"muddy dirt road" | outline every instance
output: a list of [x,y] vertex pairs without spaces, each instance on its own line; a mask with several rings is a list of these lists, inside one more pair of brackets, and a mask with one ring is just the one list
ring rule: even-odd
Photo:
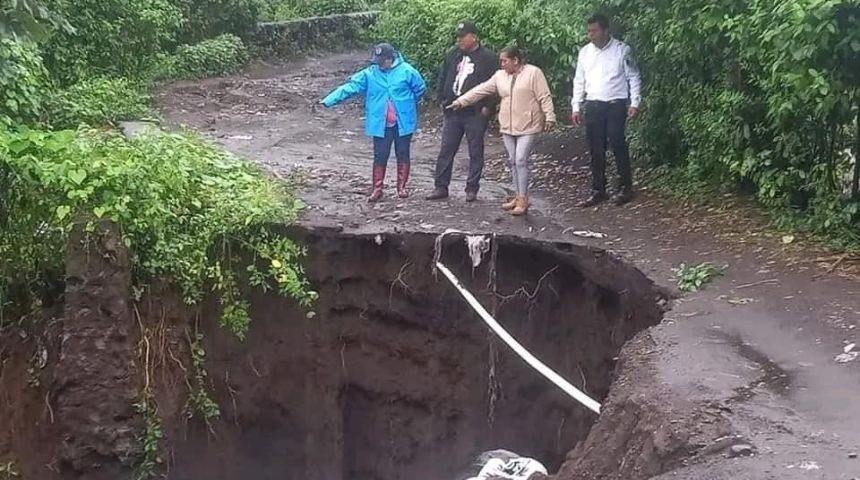
[[[285,65],[256,66],[243,76],[173,85],[158,97],[167,121],[197,129],[233,151],[257,161],[279,177],[300,174],[308,207],[302,222],[340,227],[349,232],[404,230],[440,232],[447,228],[512,234],[590,244],[613,251],[664,285],[674,285],[674,266],[705,261],[727,266],[725,274],[702,292],[680,298],[664,323],[632,342],[622,354],[621,378],[609,399],[617,405],[636,405],[639,428],[624,434],[605,417],[562,472],[561,478],[644,478],[644,473],[675,470],[665,478],[718,479],[860,479],[860,358],[840,363],[835,358],[852,359],[850,345],[860,341],[860,283],[827,273],[819,265],[819,253],[788,245],[729,208],[706,211],[674,203],[645,192],[630,206],[577,210],[571,205],[587,193],[587,161],[578,132],[567,130],[538,144],[535,208],[527,219],[514,219],[502,213],[497,206],[508,193],[506,181],[485,180],[479,203],[465,204],[463,192],[465,157],[459,157],[450,200],[431,204],[421,198],[430,189],[437,147],[438,121],[429,120],[415,139],[413,161],[412,199],[394,199],[391,172],[387,200],[373,206],[364,202],[370,181],[371,148],[363,134],[361,106],[353,103],[329,111],[313,108],[318,99],[363,64],[364,52],[332,55]],[[500,139],[492,134],[488,148],[488,177],[506,179]],[[581,239],[571,232],[588,229],[607,234],[604,239]],[[623,462],[623,451],[642,450],[643,463]],[[728,421],[732,438],[718,438],[722,433],[712,425]],[[436,117],[432,107],[426,107],[425,118]]]
[[[364,134],[362,105],[353,101],[329,111],[316,105],[322,96],[363,65],[362,54],[346,54],[282,67],[256,67],[249,76],[177,85],[161,96],[163,111],[170,122],[184,124],[204,132],[233,151],[258,161],[279,176],[299,175],[305,187],[302,195],[308,205],[303,218],[310,223],[342,226],[348,230],[369,230],[392,229],[438,231],[443,226],[475,230],[521,232],[524,224],[503,214],[496,206],[507,193],[504,186],[494,182],[485,182],[481,189],[482,202],[466,205],[464,199],[466,158],[458,157],[449,201],[428,205],[422,199],[432,188],[433,163],[438,152],[437,121],[417,133],[413,146],[413,168],[410,185],[413,196],[405,201],[397,198],[394,190],[395,172],[393,154],[386,181],[386,200],[373,206],[366,202],[371,172],[372,146]],[[498,157],[503,150],[497,135],[487,150],[488,157]],[[425,104],[423,117],[439,116],[439,112]],[[549,216],[539,215],[532,226],[540,229]],[[535,207],[538,213],[546,206],[539,200]]]

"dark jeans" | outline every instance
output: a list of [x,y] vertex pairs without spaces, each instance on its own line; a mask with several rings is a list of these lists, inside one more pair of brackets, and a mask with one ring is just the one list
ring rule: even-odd
[[396,159],[398,164],[410,164],[411,158],[410,152],[412,135],[403,136],[399,136],[397,126],[385,128],[385,137],[373,137],[374,155],[374,166],[386,167],[390,156],[392,144],[394,145]]
[[467,112],[454,112],[446,114],[443,125],[441,150],[437,159],[435,177],[435,187],[447,190],[451,180],[454,161],[455,156],[460,146],[463,136],[467,138],[470,161],[466,188],[467,192],[478,192],[485,160],[484,155],[484,139],[488,124],[488,118],[475,111]]
[[597,101],[586,101],[584,113],[587,137],[591,154],[591,164],[593,180],[592,187],[595,192],[606,193],[606,154],[607,140],[615,155],[621,189],[632,189],[632,175],[629,151],[625,136],[628,104],[624,101],[601,102]]

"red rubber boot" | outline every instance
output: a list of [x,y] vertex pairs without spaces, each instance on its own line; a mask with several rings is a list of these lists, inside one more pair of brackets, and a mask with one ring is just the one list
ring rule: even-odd
[[373,189],[371,194],[368,200],[370,202],[376,202],[382,199],[383,195],[384,181],[386,170],[386,166],[374,166],[372,174]]

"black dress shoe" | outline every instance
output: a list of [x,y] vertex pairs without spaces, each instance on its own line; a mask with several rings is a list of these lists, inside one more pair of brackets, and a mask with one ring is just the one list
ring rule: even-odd
[[613,197],[613,202],[617,205],[625,205],[633,200],[633,193],[631,189],[623,189]]
[[426,200],[440,200],[448,198],[448,190],[440,188],[436,188],[433,192],[426,197]]
[[585,201],[579,204],[579,208],[588,208],[593,207],[607,200],[608,198],[605,192],[595,192]]

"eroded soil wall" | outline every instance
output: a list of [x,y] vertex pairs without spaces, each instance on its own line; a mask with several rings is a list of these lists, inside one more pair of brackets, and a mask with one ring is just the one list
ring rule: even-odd
[[[163,466],[168,479],[267,479],[350,480],[456,478],[479,451],[501,447],[541,459],[552,469],[558,468],[569,450],[585,437],[596,418],[530,369],[493,336],[442,275],[432,274],[436,238],[426,234],[345,235],[332,230],[297,229],[286,233],[307,245],[306,272],[321,298],[311,314],[273,293],[249,292],[253,322],[248,339],[240,341],[218,326],[218,304],[210,301],[199,313],[182,305],[173,289],[156,289],[139,303],[143,343],[131,332],[104,330],[103,338],[118,345],[92,344],[118,358],[127,353],[129,342],[137,341],[137,356],[123,373],[111,373],[116,414],[105,423],[96,416],[58,414],[63,404],[51,396],[75,386],[45,372],[42,387],[28,386],[26,369],[36,340],[4,337],[0,430],[0,458],[14,458],[26,478],[97,478],[57,460],[68,459],[69,436],[51,435],[51,429],[116,434],[102,464],[125,468],[128,434],[124,427],[134,425],[129,386],[144,387],[144,380],[154,389],[165,428]],[[643,274],[603,252],[567,244],[548,244],[512,237],[498,237],[475,269],[462,237],[452,236],[443,240],[441,259],[525,346],[574,384],[601,400],[608,394],[615,357],[626,340],[661,319],[660,294]],[[222,414],[208,424],[190,412],[187,399],[191,367],[188,344],[198,331],[204,335],[207,378]],[[119,304],[95,303],[83,307],[100,315],[80,315],[66,305],[63,336],[56,358],[78,354],[68,347],[69,337],[87,338],[68,330],[68,318],[102,320],[126,310]],[[105,395],[94,389],[89,404],[93,412],[103,412]],[[116,478],[130,478],[134,469],[126,467]],[[104,423],[106,431],[92,429]]]
[[[253,295],[254,327],[244,344],[211,327],[207,334],[208,364],[225,417],[209,430],[194,422],[174,445],[175,459],[171,478],[295,478],[328,480],[454,478],[476,453],[491,448],[505,448],[542,459],[552,468],[558,468],[566,452],[585,436],[596,418],[530,369],[493,336],[442,275],[431,273],[435,237],[423,234],[350,236],[327,231],[300,233],[309,250],[307,271],[321,297],[312,319],[288,301],[272,295]],[[473,270],[462,236],[445,240],[442,259],[517,338],[554,369],[598,399],[607,396],[614,359],[624,341],[661,318],[652,284],[640,273],[603,253],[569,245],[542,244],[512,237],[497,238],[497,252],[487,252],[481,265]],[[493,267],[496,273],[496,296],[488,285]]]

